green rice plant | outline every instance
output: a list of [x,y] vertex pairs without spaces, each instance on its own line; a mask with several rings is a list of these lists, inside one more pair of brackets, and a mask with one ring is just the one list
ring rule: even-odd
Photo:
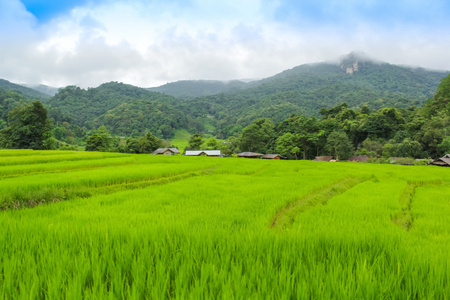
[[[167,164],[140,164],[132,166],[110,166],[96,169],[94,173],[92,170],[76,170],[72,172],[56,173],[45,173],[20,177],[6,178],[0,181],[0,208],[7,209],[14,207],[21,207],[30,203],[39,203],[60,201],[71,199],[77,196],[91,196],[89,190],[102,187],[109,187],[113,188],[120,184],[127,185],[138,182],[152,180],[164,177],[170,177],[182,174],[188,172],[204,170],[213,168],[216,165],[211,161],[204,161],[206,164],[193,163],[193,160],[185,160],[190,163],[176,165],[169,169]],[[24,185],[24,179],[29,183]],[[52,197],[57,194],[57,198]]]
[[430,185],[418,188],[415,195],[414,204],[411,209],[411,212],[415,217],[414,227],[411,229],[411,233],[429,241],[435,244],[435,243],[447,245],[450,241],[450,228],[448,225],[450,221],[450,185],[444,185],[436,186]]
[[37,164],[13,165],[7,166],[3,166],[0,170],[0,176],[3,178],[18,176],[29,175],[41,173],[50,173],[63,172],[71,170],[84,169],[94,169],[105,166],[121,165],[125,165],[132,164],[136,162],[136,158],[132,156],[125,156],[123,157],[103,158],[99,159],[91,160],[62,161]]
[[109,158],[116,157],[122,157],[127,154],[114,153],[82,152],[75,152],[67,154],[63,152],[59,153],[58,151],[58,155],[36,155],[8,156],[0,157],[0,166],[21,165],[39,164],[53,162],[69,161],[84,160],[95,160],[104,158],[109,157]]
[[64,155],[78,153],[75,151],[71,151],[49,150],[43,150],[21,149],[13,149],[15,150],[0,149],[0,157],[4,157],[23,156],[32,156],[41,155],[47,156]]
[[[95,166],[90,170],[50,168],[46,173],[0,179],[0,193],[28,193],[29,198],[44,193],[71,191],[75,194],[87,191],[91,198],[73,197],[68,201],[21,210],[0,211],[0,299],[38,299],[53,298],[118,299],[170,298],[256,299],[447,299],[450,292],[450,272],[448,216],[450,211],[448,175],[443,168],[365,164],[328,163],[301,161],[276,161],[136,155],[134,163],[115,166]],[[289,230],[272,230],[269,225],[278,212],[297,200],[317,193],[332,193],[323,205],[315,205],[295,215]],[[410,209],[415,222],[409,231],[400,230],[390,219],[401,210],[400,198],[406,186],[429,180],[443,184],[417,186]]]
[[411,208],[413,200],[415,196],[416,190],[419,187],[427,185],[442,185],[442,180],[431,179],[427,181],[419,180],[408,180],[406,187],[400,197],[399,202],[401,207],[401,211],[391,218],[393,223],[406,230],[409,230],[413,224],[414,220],[411,212]]
[[271,228],[282,229],[287,229],[291,226],[298,214],[308,209],[310,209],[318,205],[325,205],[331,198],[344,192],[367,179],[361,178],[345,178],[329,185],[321,188],[309,194],[302,197],[279,212],[272,221]]

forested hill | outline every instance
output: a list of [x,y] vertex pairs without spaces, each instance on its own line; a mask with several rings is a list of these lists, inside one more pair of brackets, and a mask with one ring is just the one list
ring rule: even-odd
[[[365,105],[372,109],[378,109],[384,107],[406,108],[412,105],[423,105],[427,99],[432,97],[441,79],[449,74],[449,72],[424,70],[426,69],[405,67],[374,61],[351,54],[343,59],[340,63],[322,63],[302,65],[263,80],[248,83],[238,91],[202,97],[185,102],[185,109],[197,118],[207,115],[210,121],[213,117],[220,129],[226,124],[245,126],[256,118],[267,117],[275,121],[281,121],[293,113],[301,113],[318,116],[321,107],[329,108],[344,102],[348,103],[349,107],[358,109]],[[232,133],[223,128],[225,136]]]
[[173,96],[179,98],[192,98],[205,96],[228,92],[236,91],[246,86],[245,82],[237,80],[227,81],[201,80],[187,80],[183,81],[179,81],[170,83],[157,87],[147,89],[151,91],[159,92]]
[[42,100],[50,98],[51,96],[47,94],[43,93],[31,88],[26,87],[21,85],[15,84],[3,79],[0,79],[0,89],[4,91],[10,91],[24,96],[28,98],[30,98]]
[[[0,90],[20,92],[27,100],[42,99],[56,127],[66,122],[73,125],[75,129],[91,130],[103,125],[114,135],[125,136],[140,136],[149,131],[161,138],[171,138],[177,129],[187,129],[191,132],[200,132],[209,133],[221,138],[240,134],[242,128],[259,118],[269,118],[275,122],[279,122],[294,114],[302,113],[308,116],[319,116],[320,108],[330,108],[345,102],[349,108],[361,109],[364,105],[374,110],[386,107],[408,108],[413,105],[422,106],[428,98],[432,98],[442,78],[446,77],[450,72],[404,67],[371,60],[352,53],[338,63],[321,63],[301,65],[268,78],[247,83],[240,81],[231,81],[227,83],[215,81],[182,81],[169,84],[151,90],[115,82],[106,83],[96,88],[82,89],[73,85],[59,90],[57,94],[49,99],[47,95],[0,79]],[[8,109],[16,100],[7,100],[8,105],[3,110],[3,120],[7,113]],[[9,95],[5,94],[5,99],[12,99]]]
[[177,101],[174,97],[121,83],[109,82],[98,87],[85,90],[75,86],[69,86],[60,90],[55,96],[45,102],[50,107],[50,114],[56,125],[65,121],[91,130],[104,125],[114,134],[127,136],[134,135],[143,135],[148,130],[161,137],[169,138],[175,129],[187,127],[185,114],[174,107]]
[[23,86],[27,87],[45,94],[49,96],[49,97],[53,96],[58,92],[59,88],[49,86],[41,84],[24,84]]

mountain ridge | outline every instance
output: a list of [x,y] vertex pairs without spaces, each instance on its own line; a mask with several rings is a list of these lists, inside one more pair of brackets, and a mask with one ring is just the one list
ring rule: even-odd
[[281,121],[293,114],[302,114],[318,117],[320,108],[330,108],[345,102],[352,108],[357,109],[367,106],[371,109],[387,107],[407,108],[411,106],[423,105],[427,99],[432,97],[442,78],[446,77],[450,72],[400,66],[378,61],[351,53],[337,62],[323,62],[300,65],[263,79],[249,82],[237,81],[224,82],[207,80],[181,81],[161,86],[166,90],[149,89],[116,82],[105,83],[95,88],[82,89],[75,86],[70,86],[60,89],[55,96],[43,99],[56,123],[71,121],[78,126],[92,129],[104,124],[113,129],[113,134],[126,135],[137,135],[149,130],[165,138],[172,136],[175,129],[188,129],[194,132],[206,132],[222,137],[234,135],[257,118],[270,118],[275,122]]
[[194,98],[204,96],[212,95],[220,93],[233,91],[238,90],[245,86],[247,84],[243,81],[237,80],[226,81],[210,80],[182,80],[173,82],[157,87],[147,89],[151,91],[159,92],[173,96],[177,98]]
[[58,92],[59,88],[45,85],[41,84],[21,84],[22,86],[38,91],[51,97],[55,95]]
[[16,84],[4,79],[0,79],[0,89],[3,89],[7,91],[11,91],[19,94],[22,95],[30,97],[34,99],[42,100],[49,99],[51,96],[47,94],[41,92],[32,88],[27,87],[19,84]]

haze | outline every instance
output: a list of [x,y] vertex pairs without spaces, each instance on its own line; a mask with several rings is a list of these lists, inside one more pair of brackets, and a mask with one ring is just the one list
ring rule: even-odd
[[419,66],[434,69],[450,70],[448,51],[450,47],[450,3],[445,0],[431,1],[298,1],[232,0],[228,1],[196,0],[184,1],[178,0],[125,0],[75,1],[1,0],[0,8],[0,78],[14,82],[55,86],[77,85],[83,87],[93,87],[108,81],[118,81],[144,87],[152,87],[179,80],[196,79],[223,80],[246,78],[263,78],[304,63],[334,60],[354,50],[363,52],[376,59],[396,64]]

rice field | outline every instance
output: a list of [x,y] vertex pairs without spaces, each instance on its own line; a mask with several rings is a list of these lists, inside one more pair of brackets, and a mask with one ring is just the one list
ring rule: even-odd
[[450,299],[450,169],[425,166],[407,166],[299,161],[275,161],[226,158],[182,157],[60,151],[0,150],[0,299],[307,299]]

